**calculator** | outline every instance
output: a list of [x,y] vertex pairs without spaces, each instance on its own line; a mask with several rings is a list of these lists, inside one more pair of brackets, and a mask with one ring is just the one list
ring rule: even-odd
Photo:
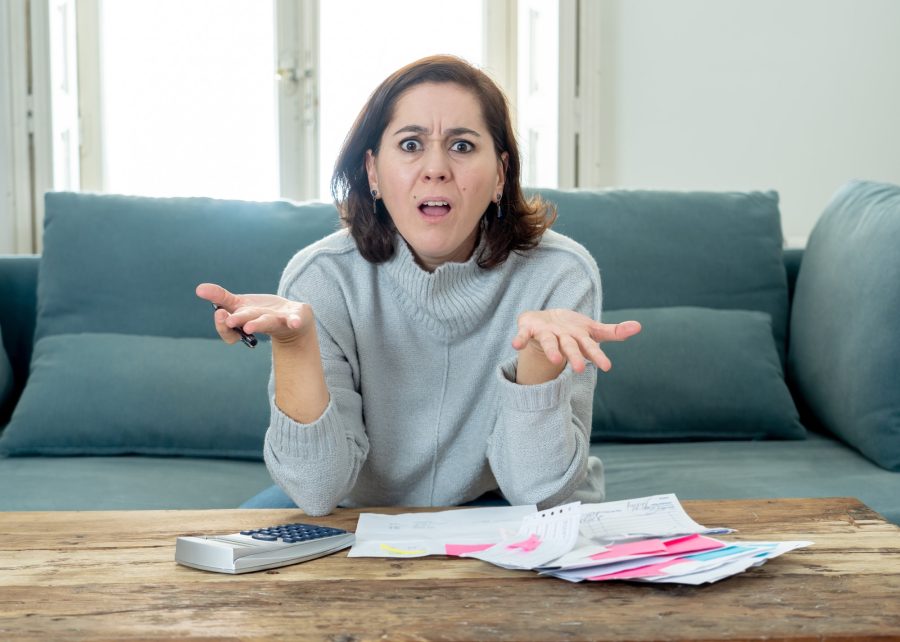
[[249,530],[243,530],[238,533],[223,535],[185,536],[177,537],[175,559],[180,564],[202,570],[233,574],[264,570],[307,561],[330,554],[350,546],[354,543],[355,537],[353,533],[335,528],[313,524],[291,523]]

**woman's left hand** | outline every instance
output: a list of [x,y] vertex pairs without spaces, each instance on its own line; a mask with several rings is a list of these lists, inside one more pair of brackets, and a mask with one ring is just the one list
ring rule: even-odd
[[604,324],[575,311],[562,309],[523,312],[518,318],[518,332],[512,343],[513,348],[521,352],[520,361],[529,353],[532,361],[536,357],[542,357],[551,364],[557,375],[568,361],[574,371],[580,373],[584,371],[588,360],[605,372],[612,367],[610,360],[600,348],[599,343],[611,341],[624,341],[642,330],[638,321],[627,321],[616,324]]

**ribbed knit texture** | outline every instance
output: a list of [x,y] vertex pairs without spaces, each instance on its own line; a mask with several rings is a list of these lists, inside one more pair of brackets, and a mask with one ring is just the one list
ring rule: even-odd
[[601,295],[598,268],[586,249],[568,238],[548,230],[538,247],[524,255],[512,254],[504,264],[488,271],[478,267],[475,257],[464,263],[446,263],[431,273],[420,268],[400,236],[392,259],[378,266],[362,259],[349,235],[342,230],[299,252],[286,267],[279,288],[280,295],[313,305],[330,399],[324,414],[312,424],[300,424],[283,414],[274,402],[274,385],[270,380],[271,418],[264,453],[272,477],[302,509],[311,515],[328,514],[335,506],[441,506],[461,504],[497,488],[513,504],[555,505],[571,498],[597,502],[603,499],[602,464],[588,454],[595,367],[579,375],[567,367],[556,380],[528,387],[515,384],[517,353],[511,346],[520,312],[563,307],[600,319]]

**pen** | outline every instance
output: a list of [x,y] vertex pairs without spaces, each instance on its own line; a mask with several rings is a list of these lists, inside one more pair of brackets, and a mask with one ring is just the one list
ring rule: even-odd
[[[243,331],[242,327],[237,327],[232,328],[239,333],[241,337],[241,341],[249,348],[254,348],[258,342],[256,338],[253,334],[248,334]],[[223,307],[213,304],[214,309],[218,310]]]

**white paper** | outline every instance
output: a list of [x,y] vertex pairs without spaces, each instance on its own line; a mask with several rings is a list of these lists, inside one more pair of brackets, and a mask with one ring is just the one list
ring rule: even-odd
[[484,507],[433,512],[409,513],[394,515],[362,513],[358,520],[355,543],[349,552],[348,557],[389,557],[406,558],[430,555],[446,555],[447,545],[492,545],[517,532],[524,518],[537,512],[536,505],[503,507]]
[[674,494],[665,494],[641,498],[594,504],[582,505],[581,534],[599,544],[613,543],[625,540],[653,537],[670,537],[695,533],[710,534],[718,534],[732,531],[721,528],[707,528],[697,523],[687,515]]
[[514,535],[501,541],[487,550],[463,555],[483,560],[502,567],[514,569],[532,569],[564,555],[572,549],[578,537],[581,517],[581,502],[574,502],[532,514],[523,519],[520,527]]
[[579,535],[574,548],[560,557],[546,564],[545,568],[549,570],[575,568],[583,566],[596,565],[596,561],[591,558],[591,556],[606,552],[608,548],[593,542],[582,535]]
[[[653,578],[635,578],[635,581],[651,583],[673,583],[691,585],[700,585],[706,583],[713,583],[741,573],[758,564],[750,557],[745,556],[719,565],[705,568],[692,572],[673,573]],[[684,567],[682,571],[688,570]]]
[[743,546],[750,546],[759,549],[758,557],[764,560],[772,559],[788,552],[813,545],[813,541],[789,541],[775,542],[753,541],[737,541],[732,544]]

